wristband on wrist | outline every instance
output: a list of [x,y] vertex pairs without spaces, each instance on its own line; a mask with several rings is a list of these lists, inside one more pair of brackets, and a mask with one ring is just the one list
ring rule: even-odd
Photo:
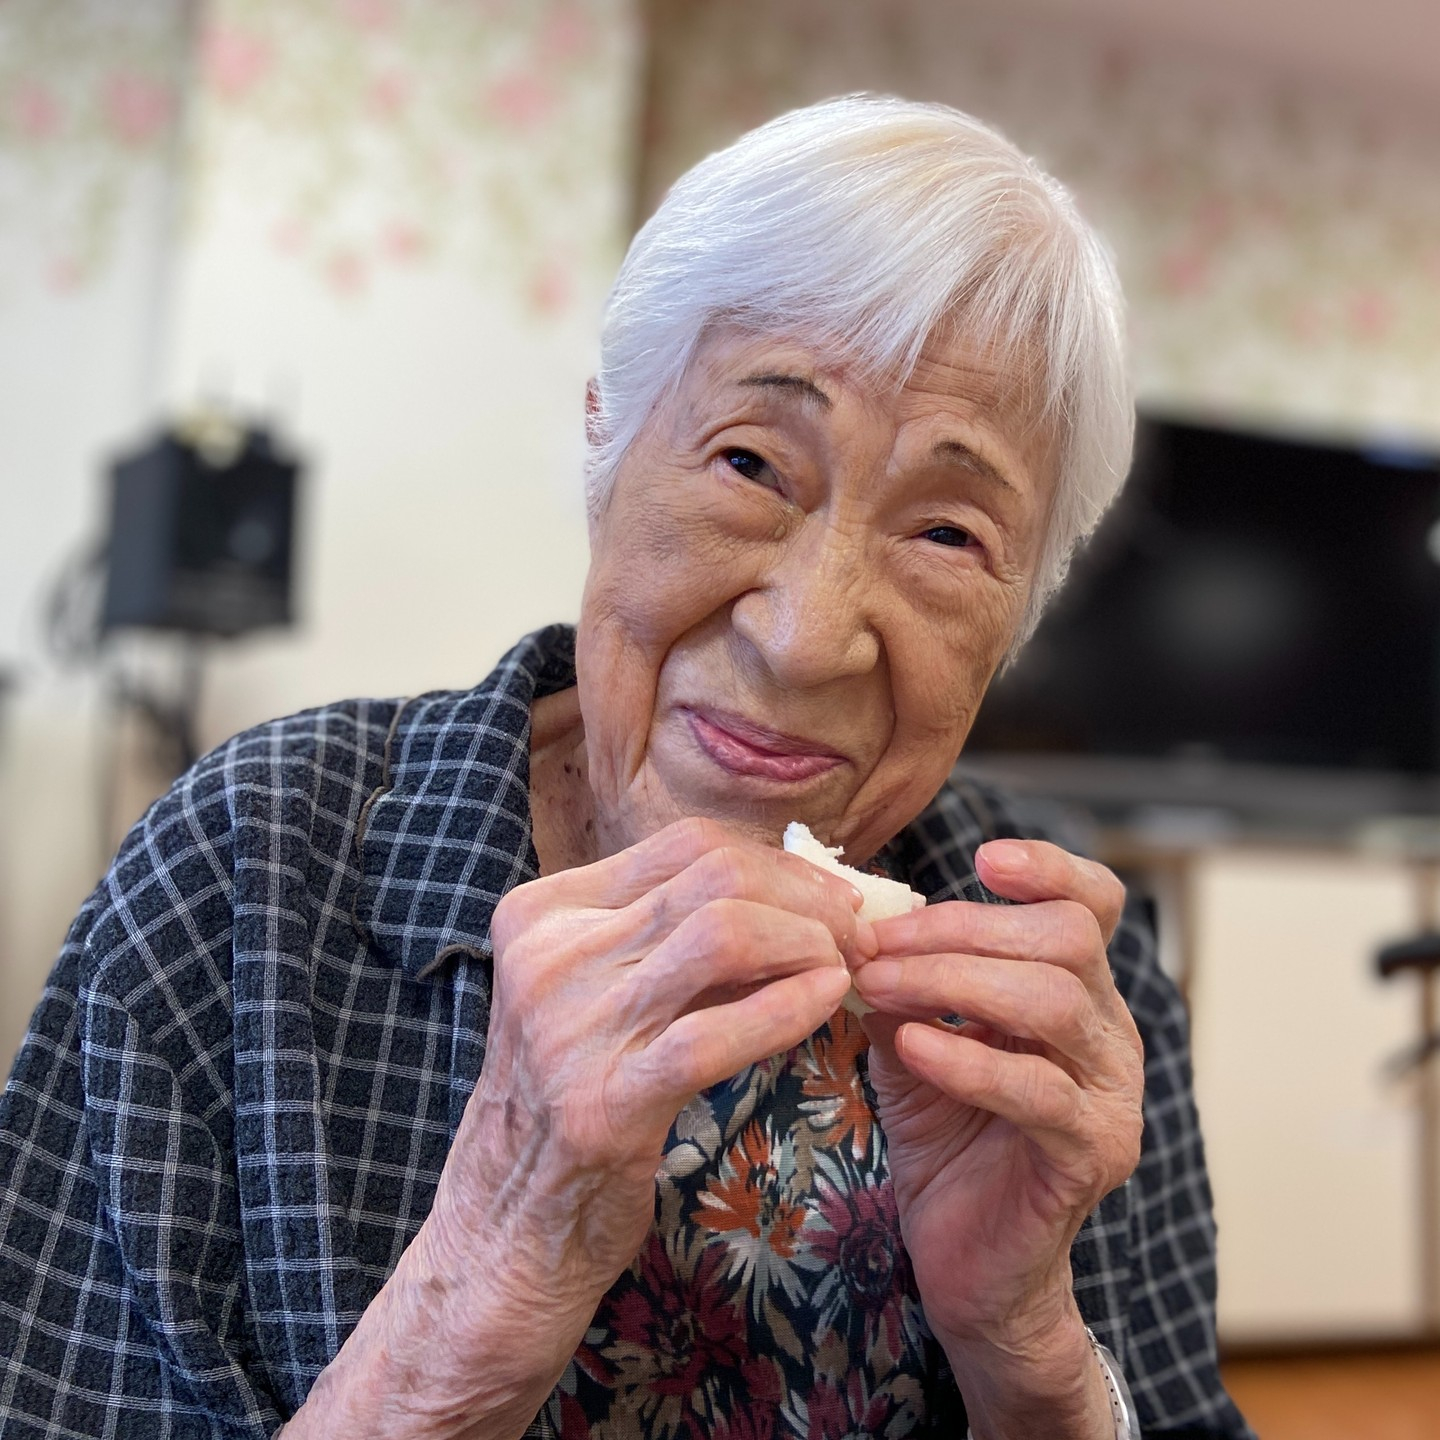
[[[1112,1352],[1099,1341],[1087,1326],[1085,1332],[1106,1382],[1107,1395],[1115,1428],[1115,1440],[1142,1440],[1142,1434],[1132,1396],[1120,1366]],[[973,1432],[967,1427],[966,1440],[974,1440]]]
[[1108,1396],[1115,1425],[1116,1440],[1142,1440],[1138,1416],[1130,1390],[1117,1359],[1109,1349],[1100,1343],[1092,1331],[1087,1326],[1085,1332],[1106,1379]]

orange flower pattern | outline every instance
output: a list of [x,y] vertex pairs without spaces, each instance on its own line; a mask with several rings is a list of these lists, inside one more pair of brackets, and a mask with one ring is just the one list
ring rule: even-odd
[[805,1099],[800,1107],[819,1130],[819,1143],[826,1148],[838,1147],[849,1135],[851,1156],[859,1161],[869,1149],[872,1125],[872,1111],[863,1090],[857,1062],[869,1043],[857,1018],[844,1009],[832,1019],[826,1038],[817,1037],[807,1049],[807,1058],[813,1067],[802,1084]]

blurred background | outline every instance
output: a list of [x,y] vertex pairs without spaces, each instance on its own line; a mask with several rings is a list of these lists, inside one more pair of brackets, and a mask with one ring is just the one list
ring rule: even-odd
[[1430,1057],[1440,925],[1440,8],[1425,0],[1211,0],[1204,6],[1125,0],[0,0],[0,1059],[7,1067],[67,923],[124,831],[188,756],[275,714],[353,694],[387,695],[475,683],[521,632],[576,613],[584,573],[583,398],[605,291],[630,234],[681,169],[789,106],[860,88],[948,101],[996,123],[1069,185],[1115,249],[1128,297],[1143,441],[1135,485],[1032,646],[990,701],[965,766],[1062,805],[1094,846],[1157,904],[1168,964],[1192,1001],[1197,1077],[1222,1228],[1221,1326],[1237,1390],[1267,1435],[1440,1435],[1440,1084]]

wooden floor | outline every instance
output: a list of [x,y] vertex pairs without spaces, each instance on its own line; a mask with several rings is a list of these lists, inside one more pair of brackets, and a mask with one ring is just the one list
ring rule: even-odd
[[1230,1392],[1262,1440],[1440,1440],[1440,1351],[1229,1361],[1223,1369]]

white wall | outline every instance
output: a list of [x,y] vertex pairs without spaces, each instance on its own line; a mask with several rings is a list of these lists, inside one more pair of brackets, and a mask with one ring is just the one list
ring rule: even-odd
[[165,277],[174,159],[171,122],[186,54],[182,0],[149,0],[123,10],[103,0],[17,0],[0,11],[0,375],[0,481],[6,506],[0,530],[0,665],[36,661],[35,598],[54,569],[58,550],[93,527],[100,464],[112,446],[130,436],[156,403],[160,302]]
[[93,677],[62,672],[47,659],[41,639],[42,598],[63,562],[94,539],[100,522],[101,470],[112,449],[131,440],[152,416],[158,393],[160,328],[175,174],[174,123],[185,62],[187,33],[182,0],[145,0],[120,7],[108,0],[12,0],[0,10],[0,508],[0,666],[16,675],[19,687],[0,706],[0,1069],[7,1065],[69,914],[97,877],[100,860],[93,798],[99,750]]

